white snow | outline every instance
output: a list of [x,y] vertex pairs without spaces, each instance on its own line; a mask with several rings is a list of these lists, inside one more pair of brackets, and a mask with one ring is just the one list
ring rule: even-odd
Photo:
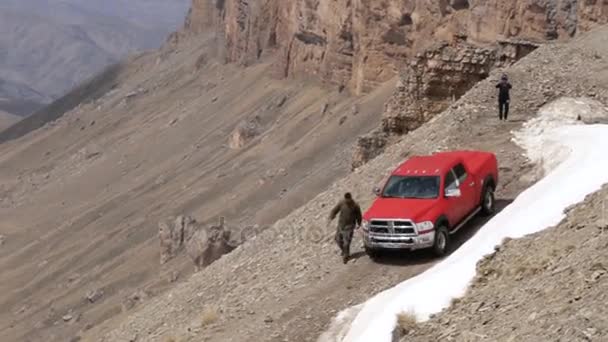
[[343,311],[319,341],[364,342],[390,342],[397,315],[402,312],[414,313],[419,321],[427,320],[431,314],[437,313],[448,306],[452,299],[463,296],[476,273],[476,263],[485,256],[493,252],[495,246],[500,244],[504,238],[518,238],[557,225],[565,216],[564,209],[583,200],[585,196],[600,189],[602,185],[608,183],[608,159],[605,154],[608,147],[608,125],[584,125],[576,119],[580,115],[584,117],[607,115],[602,106],[592,100],[564,98],[547,105],[539,113],[538,117],[527,122],[520,131],[514,133],[514,141],[524,148],[528,157],[543,167],[546,176],[519,195],[513,203],[497,214],[468,241],[448,257],[425,272],[377,295],[361,305]]

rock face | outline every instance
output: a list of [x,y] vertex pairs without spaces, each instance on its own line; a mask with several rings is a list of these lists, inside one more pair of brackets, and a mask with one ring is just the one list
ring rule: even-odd
[[197,227],[192,236],[186,243],[186,250],[194,264],[195,268],[197,272],[206,266],[218,259],[223,255],[233,250],[234,248],[230,241],[231,234],[221,223],[220,225],[208,227]]
[[[563,40],[608,21],[608,1],[546,0],[484,1],[462,0],[336,0],[332,1],[310,0],[194,0],[181,35],[192,35],[204,32],[214,34],[219,49],[227,62],[249,64],[265,56],[275,57],[275,72],[279,77],[311,76],[347,89],[356,94],[364,93],[399,74],[402,81],[386,108],[381,130],[386,134],[373,133],[360,139],[356,148],[352,165],[353,169],[380,153],[388,143],[390,134],[400,135],[417,128],[466,92],[472,85],[486,77],[492,68],[509,65],[534,49],[538,43],[550,40]],[[256,131],[239,127],[230,138],[231,148],[241,148]],[[438,41],[444,42],[436,46],[429,43]]]
[[461,40],[456,40],[454,44],[440,43],[417,55],[401,74],[401,80],[391,100],[386,104],[382,127],[383,131],[390,134],[405,134],[421,126],[436,114],[444,110],[463,95],[477,83],[487,77],[494,68],[509,66],[535,49],[537,45],[531,43],[503,41],[492,47],[481,48]]
[[547,0],[541,1],[526,0],[506,1],[430,0],[336,0],[332,1],[310,0],[194,0],[182,34],[214,33],[227,61],[248,64],[269,53],[277,58],[276,71],[279,76],[314,75],[329,83],[346,86],[355,93],[365,92],[396,75],[399,65],[416,52],[428,47],[428,42],[438,40],[450,41],[455,33],[463,33],[475,44],[492,43],[500,39],[522,38],[539,41],[569,38],[579,31],[586,31],[595,24],[606,23],[608,19],[608,1]]
[[164,222],[159,223],[159,235],[158,233],[160,244],[160,263],[161,265],[166,263],[177,255],[182,248],[184,244],[193,234],[196,221],[192,217],[186,216],[178,216],[171,225]]
[[492,0],[488,1],[474,1],[475,5],[471,7],[471,20],[467,31],[470,36],[477,41],[489,42],[495,40],[497,36],[506,38],[515,37],[523,37],[529,39],[550,40],[571,37],[579,31],[585,31],[597,23],[606,23],[608,15],[608,2],[601,0],[547,0],[539,1],[527,0],[511,1]]
[[205,227],[200,224],[193,218],[189,216],[178,216],[171,225],[164,223],[159,223],[159,236],[161,252],[160,259],[161,265],[166,263],[177,255],[184,248],[194,264],[197,271],[216,260],[223,255],[233,250],[236,246],[230,240],[231,234],[222,224],[214,226]]
[[352,163],[352,168],[353,170],[361,166],[382,153],[388,144],[389,135],[381,131],[375,131],[369,134],[359,137],[353,154]]

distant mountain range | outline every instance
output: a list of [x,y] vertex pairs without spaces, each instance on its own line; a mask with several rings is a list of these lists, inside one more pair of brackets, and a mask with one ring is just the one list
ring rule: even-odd
[[134,51],[157,48],[170,32],[174,31],[182,24],[190,4],[190,0],[107,0],[101,1],[79,0],[1,0],[0,5],[0,110],[20,115],[25,115],[61,96],[82,81]]

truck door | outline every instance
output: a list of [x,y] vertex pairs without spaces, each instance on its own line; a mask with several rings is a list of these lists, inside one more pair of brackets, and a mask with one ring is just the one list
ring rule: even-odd
[[452,190],[459,188],[459,183],[452,168],[447,173],[444,178],[444,197],[446,201],[445,212],[444,214],[446,215],[450,223],[450,228],[454,228],[462,220],[464,213],[464,208],[462,202],[463,201],[462,196],[458,197],[446,197],[445,194]]
[[476,207],[478,203],[479,195],[477,191],[478,186],[477,186],[475,177],[468,172],[465,167],[462,163],[458,163],[453,169],[455,176],[459,183],[459,186],[461,193],[460,201],[462,213],[462,219],[469,215]]

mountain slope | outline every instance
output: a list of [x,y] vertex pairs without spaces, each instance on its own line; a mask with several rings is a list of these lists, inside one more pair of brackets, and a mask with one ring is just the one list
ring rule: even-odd
[[[133,336],[142,336],[148,341],[160,341],[171,337],[189,340],[224,341],[284,341],[315,341],[338,311],[351,306],[430,267],[435,260],[418,256],[390,258],[375,264],[363,255],[358,240],[353,244],[356,261],[345,266],[340,262],[337,248],[333,242],[333,226],[326,227],[324,218],[330,208],[345,191],[351,191],[366,209],[373,199],[372,187],[380,183],[405,156],[447,149],[482,149],[496,152],[501,168],[501,179],[497,194],[502,207],[537,179],[536,169],[523,158],[521,149],[513,144],[511,131],[521,126],[523,122],[534,117],[538,108],[551,99],[562,96],[583,96],[592,92],[604,103],[608,103],[608,87],[605,76],[608,60],[596,57],[608,53],[608,44],[603,44],[608,28],[603,28],[570,44],[549,44],[541,47],[508,69],[495,71],[444,112],[350,175],[342,179],[258,236],[191,277],[187,282],[178,285],[167,294],[153,299],[129,316],[114,320],[106,329],[96,328],[84,336],[93,341],[103,336],[105,341],[127,340]],[[507,72],[513,84],[511,121],[504,123],[497,120],[494,85],[502,72]],[[209,309],[217,310],[219,320],[210,327],[201,328],[201,315]],[[457,237],[456,245],[463,242],[484,221],[479,220]]]
[[[177,1],[169,3],[162,7],[148,7],[147,2],[135,2],[130,5],[131,10],[129,18],[120,18],[123,12],[118,10],[108,13],[87,5],[88,2],[53,2],[33,0],[21,1],[8,0],[0,4],[0,78],[10,83],[23,85],[38,95],[33,102],[48,103],[53,99],[59,97],[79,83],[130,53],[139,50],[157,48],[170,32],[177,28],[179,22],[183,21],[187,5],[186,1]],[[159,22],[155,24],[146,18],[147,26],[141,26],[129,19],[137,19],[137,8],[144,9],[142,15],[148,17],[152,15],[151,10],[157,17]],[[18,100],[27,100],[19,97],[13,98],[0,89],[0,97],[9,97]]]
[[[0,267],[4,280],[0,284],[0,306],[8,309],[0,313],[0,340],[12,341],[48,337],[47,341],[65,341],[87,326],[99,324],[120,314],[122,304],[128,312],[134,293],[140,298],[157,295],[171,285],[168,277],[176,271],[183,280],[193,269],[184,255],[161,267],[158,256],[158,223],[178,214],[191,214],[206,225],[225,217],[227,226],[236,229],[254,224],[265,227],[299,206],[349,172],[349,148],[358,136],[370,130],[394,86],[390,82],[368,97],[356,99],[336,90],[330,91],[314,83],[277,81],[267,77],[271,65],[265,63],[245,69],[208,60],[201,64],[201,52],[206,50],[199,40],[192,47],[167,54],[158,52],[136,58],[110,77],[90,86],[92,90],[105,89],[105,95],[97,96],[36,131],[0,144],[0,230],[5,239],[0,252]],[[260,133],[240,149],[229,148],[234,129],[244,121],[258,116],[260,123]],[[102,299],[92,304],[84,299],[90,290],[104,291]],[[75,318],[70,325],[61,318],[69,312]]]
[[[585,197],[601,189],[603,184],[608,184],[608,175],[602,171],[608,167],[608,161],[602,158],[605,152],[603,146],[608,146],[608,124],[587,126],[585,122],[608,122],[608,109],[602,104],[587,98],[560,98],[542,107],[535,119],[528,120],[522,129],[513,133],[514,139],[525,151],[527,157],[538,166],[543,175],[542,179],[527,189],[502,211],[493,217],[464,245],[447,258],[426,272],[372,298],[354,310],[359,312],[351,324],[350,331],[341,342],[366,342],[372,340],[389,342],[394,340],[395,320],[401,314],[406,313],[418,319],[425,320],[449,306],[451,301],[457,302],[476,276],[476,265],[493,254],[505,239],[516,239],[548,229],[563,220],[565,210],[584,201]],[[544,263],[558,267],[559,261],[545,259]],[[485,270],[478,274],[481,278],[489,274]]]
[[403,337],[402,342],[422,342],[446,339],[477,341],[526,341],[553,340],[582,341],[605,341],[608,337],[607,308],[605,304],[608,292],[608,267],[605,261],[608,256],[605,248],[608,243],[608,222],[605,216],[608,186],[604,186],[601,190],[587,197],[584,202],[567,211],[568,217],[555,227],[519,240],[511,240],[503,244],[499,250],[480,262],[477,277],[467,295],[429,321],[415,326],[407,336]]
[[18,116],[10,114],[1,110],[0,111],[0,131],[1,131],[7,128],[15,123],[20,119]]
[[49,101],[49,98],[30,88],[26,85],[19,83],[0,79],[0,109],[17,115],[24,116],[41,107],[45,102]]
[[[105,341],[127,340],[139,336],[151,342],[171,338],[179,338],[189,341],[240,341],[244,340],[267,341],[314,341],[338,311],[348,307],[427,269],[435,260],[414,255],[373,263],[360,252],[358,240],[353,244],[356,261],[346,266],[340,262],[337,248],[333,242],[333,228],[325,225],[324,218],[331,206],[347,191],[351,191],[365,209],[373,198],[371,188],[382,180],[405,156],[447,149],[482,149],[496,152],[501,169],[501,179],[497,194],[502,207],[537,179],[536,169],[522,157],[522,151],[512,141],[511,131],[535,116],[538,108],[550,99],[562,96],[583,96],[592,92],[604,103],[608,103],[608,87],[605,76],[608,60],[596,56],[606,54],[608,46],[604,42],[608,27],[568,44],[545,45],[506,70],[497,70],[486,80],[481,82],[448,109],[425,125],[404,137],[402,141],[352,174],[337,182],[264,232],[171,290],[168,294],[153,299],[131,315],[114,320],[107,329],[95,328],[84,336],[91,340],[99,340],[102,335]],[[512,121],[504,123],[497,120],[494,85],[501,72],[508,72],[514,86],[512,96]],[[201,314],[214,309],[218,316],[217,321],[209,327],[201,327]],[[478,220],[457,238],[456,245],[463,242],[483,221]]]
[[[94,342],[107,335],[109,341],[162,339],[170,334],[189,335],[192,339],[239,340],[314,340],[337,311],[427,269],[435,261],[423,258],[389,260],[384,264],[371,263],[359,250],[354,263],[345,266],[338,262],[331,229],[323,224],[327,209],[346,191],[352,191],[365,207],[372,200],[371,186],[410,153],[423,153],[442,148],[483,148],[498,152],[503,169],[502,206],[535,180],[506,127],[517,128],[521,121],[500,124],[495,120],[494,73],[444,114],[350,176],[350,149],[356,138],[377,126],[385,101],[395,89],[394,70],[367,84],[369,93],[359,97],[306,79],[277,80],[271,77],[282,64],[282,50],[257,49],[273,36],[259,12],[309,28],[317,24],[313,11],[278,13],[258,5],[272,2],[205,1],[216,8],[210,22],[219,29],[173,36],[170,44],[162,50],[138,56],[82,86],[0,135],[0,231],[4,238],[0,256],[0,307],[0,339],[60,341],[87,334]],[[598,69],[591,74],[599,76],[606,60],[549,45],[508,71],[515,83],[513,117],[523,121],[548,98],[569,93],[572,83],[584,79],[574,93],[594,92],[606,100],[606,92],[576,62],[579,57]],[[158,223],[178,214],[190,214],[206,225],[224,218],[227,226],[238,232],[245,227],[249,242],[188,280],[193,267],[183,254],[166,265],[159,266]],[[320,66],[339,74],[340,68],[317,62],[332,55],[330,48],[319,47],[317,33],[275,30],[290,39],[309,42],[292,51],[290,66],[314,75]],[[388,63],[382,45],[355,54],[388,69],[396,68],[389,62],[401,59],[387,48]],[[242,52],[260,63],[244,68],[211,59],[221,42],[231,52],[229,60],[239,60]],[[358,20],[383,27],[384,1],[375,1],[372,11],[352,12]],[[216,308],[219,320],[208,329],[200,331],[201,312]],[[363,81],[378,70],[365,63],[366,73],[356,68],[343,74],[345,80],[354,75]],[[245,139],[234,129],[252,121],[258,124],[251,140]],[[317,7],[333,25],[340,8]],[[316,1],[293,1],[281,3],[314,9]],[[426,11],[424,5],[420,12],[445,17],[441,10]],[[192,10],[187,27],[191,29],[198,10]],[[434,29],[437,18],[429,17],[427,29]],[[554,71],[553,66],[567,64],[566,69]],[[432,36],[419,35],[421,45]],[[225,15],[227,26],[216,21]],[[463,233],[455,245],[467,240]],[[374,30],[368,38],[380,37]]]
[[[70,92],[46,106],[35,111],[34,113],[23,119],[17,124],[0,133],[0,144],[21,137],[42,127],[61,117],[68,112],[80,105],[88,104],[97,100],[108,92],[116,87],[122,79],[124,64],[118,63],[108,67],[98,74],[74,88]],[[124,62],[129,63],[129,59]]]

